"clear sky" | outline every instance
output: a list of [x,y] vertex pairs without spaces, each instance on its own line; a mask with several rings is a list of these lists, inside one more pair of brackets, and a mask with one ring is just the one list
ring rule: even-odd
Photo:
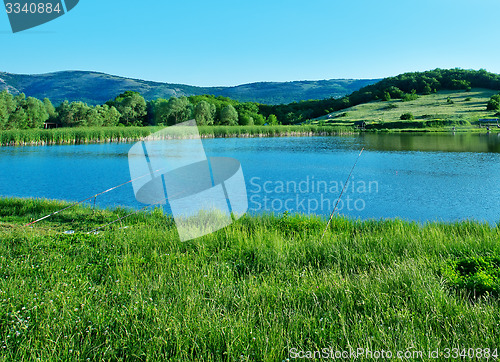
[[343,78],[379,78],[407,72],[443,68],[485,69],[500,74],[500,0],[350,0],[346,1],[328,0],[215,0],[211,1],[183,0],[80,0],[78,6],[64,16],[31,30],[12,35],[6,12],[0,12],[0,70],[15,73],[41,73],[64,70],[90,70],[149,80],[205,86],[230,85],[261,81],[283,81]]

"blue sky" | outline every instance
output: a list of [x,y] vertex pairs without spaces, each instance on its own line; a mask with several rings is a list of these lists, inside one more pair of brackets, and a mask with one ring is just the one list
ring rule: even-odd
[[17,73],[41,73],[64,70],[92,70],[118,75],[150,80],[206,86],[231,85],[261,81],[284,81],[341,78],[379,78],[407,72],[443,68],[485,69],[500,74],[499,19],[500,1],[496,0],[418,0],[339,1],[333,0],[284,1],[262,0],[171,1],[167,0],[116,1],[80,0],[79,5],[65,16],[31,30],[12,35],[5,11],[0,14],[1,71]]

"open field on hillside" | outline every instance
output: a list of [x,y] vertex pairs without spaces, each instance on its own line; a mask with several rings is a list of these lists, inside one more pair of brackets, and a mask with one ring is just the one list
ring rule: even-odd
[[401,99],[397,99],[388,101],[378,101],[361,104],[356,106],[332,113],[328,116],[322,117],[311,123],[316,124],[341,124],[350,125],[358,121],[381,124],[401,121],[400,116],[406,113],[411,113],[414,117],[415,121],[420,122],[440,120],[447,122],[449,126],[457,125],[466,128],[473,124],[474,126],[479,118],[499,118],[495,111],[486,111],[486,105],[491,96],[498,93],[497,91],[482,89],[473,89],[469,92],[461,91],[441,91],[437,93],[428,95],[421,95],[415,100],[403,102]]

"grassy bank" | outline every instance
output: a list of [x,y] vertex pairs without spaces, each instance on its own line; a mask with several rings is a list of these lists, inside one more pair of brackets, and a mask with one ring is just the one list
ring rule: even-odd
[[[165,127],[94,127],[92,128],[82,127],[80,128],[63,128],[44,130],[40,129],[0,131],[0,146],[31,145],[74,144],[90,143],[113,142],[131,142],[140,140],[147,136],[164,128]],[[356,132],[353,127],[340,126],[338,127],[311,125],[305,125],[303,126],[211,126],[199,127],[200,135],[205,138],[218,137],[268,137],[291,136],[303,136],[349,134]]]
[[[247,217],[214,234],[186,243],[179,242],[172,220],[157,212],[135,216],[97,235],[80,233],[124,214],[124,210],[72,209],[27,229],[21,224],[65,206],[59,202],[7,199],[0,200],[0,360],[180,360],[280,361],[295,356],[295,351],[312,351],[330,347],[334,350],[367,349],[374,351],[427,351],[449,348],[500,348],[499,281],[500,229],[486,224],[467,222],[452,224],[435,223],[422,226],[401,221],[357,221],[336,217],[324,240],[319,239],[326,222],[320,218],[290,215]],[[76,230],[75,235],[62,234],[68,230]]]
[[[83,127],[79,128],[64,128],[44,130],[40,129],[0,131],[0,146],[49,145],[78,144],[116,142],[133,142],[143,139],[153,133],[159,131],[165,127]],[[361,132],[352,122],[347,121],[346,123],[339,123],[324,125],[314,124],[281,126],[207,126],[199,127],[199,131],[202,138],[256,137],[312,136],[327,136],[353,134]],[[389,122],[369,124],[364,132],[449,132],[453,129],[451,125],[437,124],[431,124],[426,121],[395,121]],[[475,132],[486,133],[485,129],[467,125],[456,125],[456,132]],[[500,132],[500,129],[492,128],[490,132]]]

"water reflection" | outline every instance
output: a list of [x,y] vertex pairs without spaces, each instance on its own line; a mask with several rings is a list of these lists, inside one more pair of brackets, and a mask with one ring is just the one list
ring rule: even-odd
[[372,133],[364,133],[357,136],[366,149],[381,151],[401,151],[464,152],[477,152],[500,153],[500,133],[490,133],[468,134],[453,133],[447,134],[408,134],[402,133],[386,134],[380,133],[376,134]]

